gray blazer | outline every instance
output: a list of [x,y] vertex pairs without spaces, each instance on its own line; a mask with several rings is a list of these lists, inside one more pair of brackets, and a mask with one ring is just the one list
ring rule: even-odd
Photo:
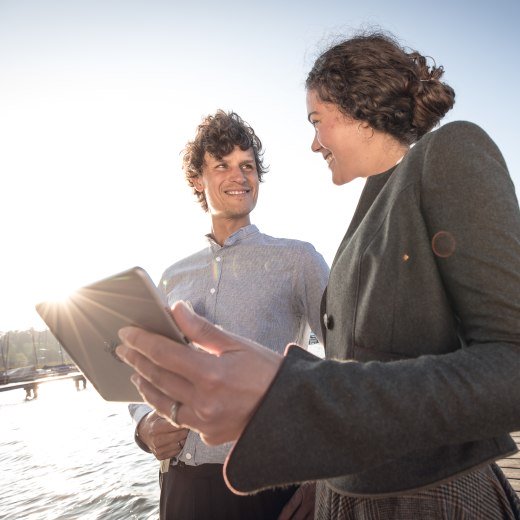
[[465,121],[448,124],[422,138],[396,168],[368,179],[355,214],[334,260],[323,305],[326,334],[326,360],[319,359],[296,347],[289,348],[279,373],[227,460],[225,474],[229,485],[237,491],[247,492],[292,482],[326,479],[329,486],[343,494],[379,496],[398,494],[428,487],[514,452],[517,448],[508,433],[520,429],[520,213],[513,186],[504,161],[494,142],[478,127]]

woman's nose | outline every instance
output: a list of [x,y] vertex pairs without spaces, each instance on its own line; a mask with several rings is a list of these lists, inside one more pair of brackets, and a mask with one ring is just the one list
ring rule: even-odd
[[319,152],[321,149],[321,145],[318,140],[317,135],[315,132],[313,140],[311,144],[311,150],[314,152]]

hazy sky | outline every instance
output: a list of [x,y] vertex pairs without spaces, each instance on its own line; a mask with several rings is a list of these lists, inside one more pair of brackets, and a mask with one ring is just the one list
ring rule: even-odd
[[501,147],[518,190],[520,185],[518,69],[520,4],[519,0],[407,2],[372,1],[368,2],[326,1],[200,2],[107,0],[0,0],[0,227],[1,231],[0,330],[44,326],[34,311],[34,303],[135,265],[145,267],[156,281],[167,266],[204,245],[202,237],[209,229],[209,220],[196,203],[184,181],[180,167],[180,152],[203,116],[219,108],[236,111],[250,123],[264,142],[269,168],[252,221],[268,234],[310,240],[330,263],[349,222],[362,186],[362,180],[339,188],[332,185],[326,163],[309,150],[313,133],[306,119],[304,81],[315,57],[334,37],[371,24],[393,32],[406,45],[432,57],[446,69],[444,79],[457,91],[456,105],[443,122],[462,118],[480,124]]

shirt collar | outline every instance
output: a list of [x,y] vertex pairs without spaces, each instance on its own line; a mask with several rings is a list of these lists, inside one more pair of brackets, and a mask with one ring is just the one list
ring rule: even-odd
[[250,236],[259,232],[258,228],[254,224],[250,224],[241,228],[232,234],[227,238],[221,247],[213,238],[211,234],[207,234],[206,237],[213,251],[220,249],[223,247],[229,247],[238,243],[244,240]]

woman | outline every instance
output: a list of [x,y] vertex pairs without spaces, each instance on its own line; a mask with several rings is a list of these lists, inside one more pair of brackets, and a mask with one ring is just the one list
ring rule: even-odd
[[358,207],[336,255],[323,301],[326,361],[290,345],[283,360],[253,344],[211,327],[179,303],[172,313],[186,336],[216,357],[134,329],[122,330],[120,353],[140,374],[134,381],[145,398],[163,414],[175,422],[200,430],[209,444],[238,439],[225,468],[228,485],[238,492],[249,492],[271,486],[314,480],[318,483],[315,518],[378,518],[408,520],[444,518],[516,518],[518,499],[494,461],[517,450],[508,432],[520,430],[520,393],[517,382],[520,366],[520,214],[511,179],[499,150],[483,130],[468,122],[454,122],[430,133],[454,103],[454,91],[441,81],[443,67],[428,67],[426,59],[417,52],[408,53],[389,36],[372,33],[337,44],[320,56],[306,79],[308,118],[316,129],[312,149],[324,157],[338,186],[359,177],[367,179]]

